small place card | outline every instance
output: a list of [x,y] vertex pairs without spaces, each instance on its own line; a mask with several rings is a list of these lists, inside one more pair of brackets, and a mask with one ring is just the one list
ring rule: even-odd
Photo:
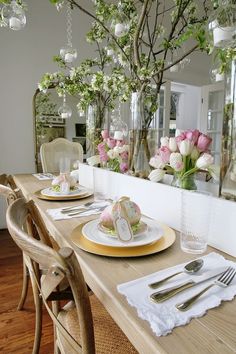
[[113,222],[117,235],[120,241],[125,242],[131,242],[133,239],[133,233],[128,217],[125,206],[125,201],[129,198],[123,197],[116,203],[114,205],[112,210]]

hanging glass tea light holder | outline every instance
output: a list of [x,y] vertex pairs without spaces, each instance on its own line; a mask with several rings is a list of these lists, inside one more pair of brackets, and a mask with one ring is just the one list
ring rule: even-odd
[[124,36],[128,33],[129,29],[129,25],[125,14],[123,8],[121,0],[118,4],[118,12],[115,19],[111,22],[111,28],[114,33],[115,36],[119,38],[123,37]]
[[121,111],[120,102],[118,105],[118,108],[113,110],[111,116],[111,120],[109,132],[110,137],[116,140],[122,141],[123,140],[127,139],[128,133],[128,126],[121,118]]
[[72,45],[72,11],[70,3],[68,1],[66,11],[67,35],[67,44],[66,46],[61,48],[60,50],[60,54],[61,58],[65,61],[65,63],[71,64],[72,63],[76,60],[77,56],[77,51]]
[[15,31],[20,30],[25,27],[26,23],[26,19],[25,12],[22,6],[20,5],[15,1],[11,1],[11,3],[4,5],[1,12],[2,22],[4,26],[9,26],[10,29],[15,30]]
[[236,5],[235,0],[220,0],[217,2],[217,6],[209,18],[208,27],[210,38],[213,43],[214,47],[219,48],[226,48],[235,45],[236,33]]
[[58,110],[58,113],[61,118],[66,119],[71,118],[72,114],[72,110],[66,103],[66,95],[64,92],[63,99],[63,103]]

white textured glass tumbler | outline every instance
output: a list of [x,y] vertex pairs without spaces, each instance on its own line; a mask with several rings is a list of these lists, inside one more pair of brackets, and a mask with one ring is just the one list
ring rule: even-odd
[[200,254],[205,252],[207,248],[209,230],[211,221],[212,207],[212,198],[209,194],[203,193],[203,194],[197,191],[181,191],[181,224],[180,241],[181,249],[185,252],[195,254]]

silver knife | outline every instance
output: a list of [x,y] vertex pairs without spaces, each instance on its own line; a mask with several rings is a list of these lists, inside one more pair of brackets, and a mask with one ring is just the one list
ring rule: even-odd
[[175,286],[169,287],[162,290],[156,292],[150,295],[151,300],[155,302],[160,303],[164,301],[169,299],[179,293],[187,289],[195,286],[199,284],[217,276],[224,272],[227,268],[227,266],[225,267],[219,267],[207,272],[203,275],[199,276],[194,276],[194,278],[191,278],[184,282]]

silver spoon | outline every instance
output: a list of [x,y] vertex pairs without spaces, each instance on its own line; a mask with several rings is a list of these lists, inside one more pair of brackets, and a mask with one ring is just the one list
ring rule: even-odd
[[155,289],[162,285],[164,282],[170,279],[175,276],[185,272],[188,273],[194,273],[198,271],[202,268],[204,261],[201,259],[196,259],[196,260],[189,262],[191,263],[186,264],[183,270],[173,274],[159,281],[149,284],[149,287],[153,289]]

